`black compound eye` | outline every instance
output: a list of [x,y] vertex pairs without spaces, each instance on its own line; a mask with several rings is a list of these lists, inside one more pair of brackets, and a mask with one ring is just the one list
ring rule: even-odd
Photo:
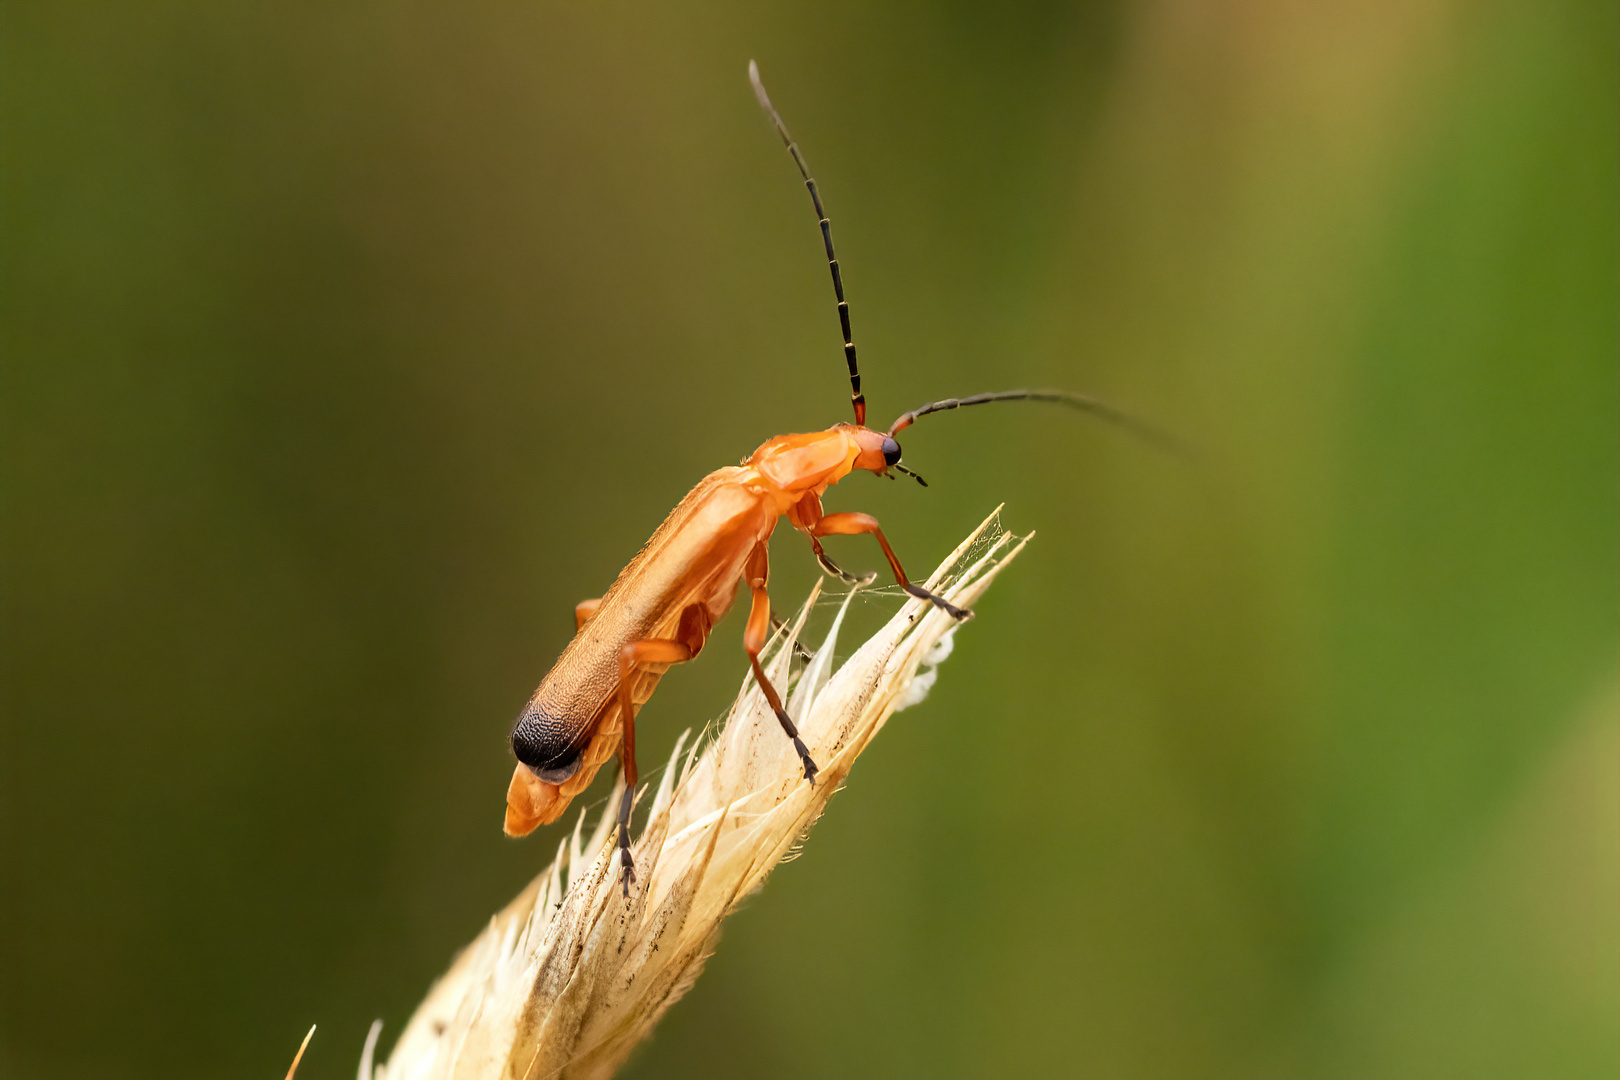
[[891,437],[885,436],[881,447],[885,460],[886,465],[893,466],[901,460],[901,446]]

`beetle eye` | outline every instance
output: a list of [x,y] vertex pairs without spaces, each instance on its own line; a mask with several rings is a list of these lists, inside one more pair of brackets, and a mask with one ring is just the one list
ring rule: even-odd
[[901,460],[901,446],[891,437],[885,437],[881,447],[885,460],[886,465],[893,466]]

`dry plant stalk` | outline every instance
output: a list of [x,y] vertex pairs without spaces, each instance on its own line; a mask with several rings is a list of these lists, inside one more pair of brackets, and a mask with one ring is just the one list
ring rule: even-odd
[[[380,1022],[372,1028],[360,1063],[359,1080],[583,1080],[610,1076],[670,1006],[691,987],[716,942],[721,922],[800,842],[858,757],[893,712],[921,700],[949,649],[955,621],[925,601],[911,600],[833,673],[833,648],[853,591],[842,602],[825,642],[800,674],[787,705],[822,772],[813,786],[803,781],[798,758],[751,678],[746,682],[723,727],[700,754],[681,737],[652,799],[647,822],[633,848],[639,883],[622,897],[612,837],[617,788],[587,840],[582,838],[585,813],[553,862],[457,958],[410,1019],[387,1064],[372,1066]],[[936,570],[925,585],[960,607],[970,607],[1026,542],[998,528],[999,507]],[[792,646],[817,598],[818,586],[787,630],[771,643],[766,669],[775,686],[788,685]]]

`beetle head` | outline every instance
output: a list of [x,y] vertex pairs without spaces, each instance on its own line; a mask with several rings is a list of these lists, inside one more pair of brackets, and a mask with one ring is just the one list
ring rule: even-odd
[[897,465],[901,458],[901,448],[897,441],[887,434],[862,427],[854,430],[851,435],[859,451],[853,463],[854,468],[867,470],[880,474],[886,473],[890,467]]

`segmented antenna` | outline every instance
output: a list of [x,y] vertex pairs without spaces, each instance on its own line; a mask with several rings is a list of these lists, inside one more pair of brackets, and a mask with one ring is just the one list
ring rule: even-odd
[[1060,403],[1100,418],[1144,440],[1178,456],[1188,458],[1193,456],[1182,443],[1165,433],[1112,406],[1092,397],[1060,390],[1015,390],[979,394],[963,398],[949,398],[930,403],[902,414],[890,427],[888,434],[892,437],[921,417],[929,414],[1000,401],[1023,400]]
[[897,462],[889,467],[914,479],[921,487],[928,487],[927,481],[919,474]]
[[777,132],[799,170],[812,200],[817,215],[832,278],[843,337],[845,354],[851,385],[851,399],[857,425],[865,426],[865,403],[851,330],[848,304],[845,298],[839,263],[835,255],[829,221],[819,196],[817,186],[809,171],[802,155],[772,104],[762,83],[756,62],[749,60],[749,75],[758,103],[771,119]]

